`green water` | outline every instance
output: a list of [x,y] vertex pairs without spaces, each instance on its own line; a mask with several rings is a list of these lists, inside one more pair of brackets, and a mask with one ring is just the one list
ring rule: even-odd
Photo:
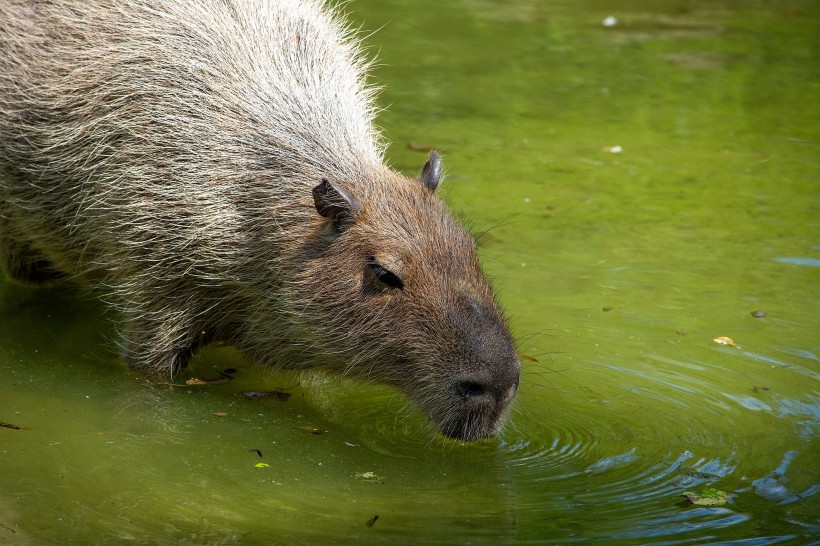
[[[284,375],[253,367],[228,348],[206,349],[185,377],[215,377],[226,368],[238,369],[232,383],[203,387],[172,387],[133,373],[118,356],[102,306],[82,292],[0,284],[0,420],[30,428],[0,430],[0,544],[106,543],[261,544],[277,543],[670,544],[806,544],[820,541],[820,321],[818,315],[820,276],[820,63],[820,3],[813,1],[628,1],[464,0],[451,2],[366,0],[348,4],[352,20],[378,32],[366,38],[382,59],[374,78],[386,88],[379,100],[389,108],[378,120],[391,140],[390,163],[415,174],[425,158],[407,143],[444,149],[447,176],[441,194],[480,237],[482,257],[511,319],[522,352],[539,360],[525,362],[521,391],[509,425],[498,439],[465,446],[438,438],[408,401],[389,389],[325,377]],[[732,494],[727,504],[718,507],[688,505],[681,492],[713,487]],[[246,400],[236,392],[294,387],[289,400]],[[717,345],[717,336],[730,336],[737,347]]]

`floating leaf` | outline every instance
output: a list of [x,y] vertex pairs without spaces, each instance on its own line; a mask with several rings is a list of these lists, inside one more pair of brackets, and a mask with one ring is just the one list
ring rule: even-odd
[[536,358],[530,355],[522,353],[520,353],[519,356],[525,360],[531,361],[534,362],[538,362],[540,361]]
[[219,417],[224,417],[228,416],[228,413],[226,412],[213,412],[213,415]]
[[266,463],[262,462],[260,462],[253,465],[257,468],[270,468],[270,465]]
[[686,497],[692,504],[706,506],[718,506],[726,504],[727,501],[730,496],[728,493],[714,488],[704,488],[700,494],[692,491],[686,491],[681,495]]
[[736,347],[736,345],[732,339],[728,337],[724,336],[719,336],[721,337],[718,337],[713,340],[714,342],[722,345],[726,345],[732,347]]
[[379,515],[376,515],[365,523],[368,528],[374,527],[373,526],[379,518]]
[[316,428],[309,425],[304,425],[299,427],[299,429],[310,433],[316,435],[320,435],[325,433],[326,432]]

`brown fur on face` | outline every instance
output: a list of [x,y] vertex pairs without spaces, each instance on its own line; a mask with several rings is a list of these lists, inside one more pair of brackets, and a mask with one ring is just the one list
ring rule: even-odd
[[[420,403],[444,433],[458,438],[474,438],[492,435],[498,428],[518,385],[519,365],[515,349],[499,309],[477,261],[474,242],[424,184],[387,171],[367,184],[368,191],[360,197],[351,196],[358,208],[338,226],[332,217],[321,224],[318,235],[289,263],[310,265],[291,272],[291,299],[302,311],[302,320],[309,320],[317,343],[328,343],[328,349],[344,352],[337,365],[342,372],[393,384]],[[350,193],[361,187],[350,183]]]
[[49,2],[8,0],[0,4],[0,262],[10,277],[35,282],[68,275],[95,288],[120,311],[126,357],[134,366],[173,373],[183,367],[197,346],[217,339],[233,343],[258,362],[291,368],[320,368],[392,384],[417,401],[444,434],[468,440],[491,435],[497,431],[518,385],[519,363],[506,324],[478,264],[473,241],[434,196],[441,173],[439,156],[433,152],[418,181],[398,174],[384,165],[382,139],[374,127],[373,89],[366,84],[366,63],[357,43],[332,11],[315,1],[273,0],[222,1],[128,0],[56,0]]

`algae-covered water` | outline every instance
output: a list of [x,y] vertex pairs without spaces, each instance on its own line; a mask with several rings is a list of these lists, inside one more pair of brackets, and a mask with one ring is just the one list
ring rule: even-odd
[[[479,237],[482,258],[512,322],[524,359],[522,386],[510,423],[498,439],[467,445],[440,439],[406,400],[389,389],[329,377],[284,375],[251,366],[228,347],[205,350],[184,377],[214,378],[234,367],[233,382],[174,388],[128,370],[112,344],[113,327],[92,295],[64,288],[36,289],[0,282],[0,421],[27,428],[0,428],[0,544],[178,543],[182,544],[411,543],[472,544],[808,544],[820,542],[820,320],[820,176],[820,3],[815,1],[569,0],[352,1],[345,9],[362,28],[381,61],[373,77],[383,87],[381,125],[393,143],[389,162],[407,173],[418,173],[426,146],[444,150],[447,177],[441,194]],[[703,496],[705,487],[728,493],[723,505],[697,505],[681,496],[686,490]],[[249,400],[236,393],[278,389],[292,394],[287,400]],[[734,346],[713,342],[721,335],[733,339]]]

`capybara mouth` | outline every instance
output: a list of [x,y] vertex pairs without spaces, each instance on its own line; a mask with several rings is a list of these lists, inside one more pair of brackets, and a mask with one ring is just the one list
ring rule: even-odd
[[489,418],[479,412],[467,412],[466,414],[450,419],[439,424],[439,430],[441,434],[451,439],[469,442],[492,437],[496,435],[500,428],[502,420]]
[[480,430],[470,423],[471,419],[467,418],[462,423],[450,424],[446,427],[441,429],[441,433],[447,437],[456,440],[471,442],[477,440],[494,436],[495,432],[494,431],[490,432]]
[[433,418],[440,433],[449,438],[462,441],[474,441],[495,436],[501,430],[517,387],[517,383],[502,397],[497,398],[486,393],[480,394],[470,391],[464,394],[461,384],[457,389],[460,393],[458,398],[454,402],[455,406]]

